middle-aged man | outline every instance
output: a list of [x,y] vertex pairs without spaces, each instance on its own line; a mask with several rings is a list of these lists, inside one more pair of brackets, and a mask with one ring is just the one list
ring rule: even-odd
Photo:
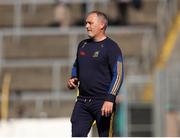
[[79,95],[75,104],[71,119],[72,127],[72,137],[77,137],[82,136],[86,138],[95,119],[98,129],[98,133],[100,137],[107,137],[111,135],[110,133],[112,126],[112,120],[113,114],[115,107],[115,99],[118,92],[121,86],[123,79],[123,57],[120,49],[116,42],[111,39],[107,37],[105,32],[108,24],[107,16],[103,13],[98,11],[92,11],[87,15],[86,22],[86,27],[89,38],[84,40],[80,42],[78,46],[76,59],[72,69],[72,73],[71,77],[68,81],[68,88],[71,89],[79,88]]

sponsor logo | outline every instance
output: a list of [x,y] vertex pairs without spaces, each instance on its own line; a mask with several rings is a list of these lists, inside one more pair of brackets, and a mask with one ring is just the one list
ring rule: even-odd
[[80,56],[85,56],[87,54],[83,51],[80,51]]

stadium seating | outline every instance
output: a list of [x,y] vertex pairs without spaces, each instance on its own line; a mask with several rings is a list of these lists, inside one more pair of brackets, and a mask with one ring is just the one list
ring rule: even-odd
[[[22,4],[21,7],[21,21],[20,19],[21,26],[26,27],[46,27],[51,23],[54,21],[53,13],[54,8],[54,4],[53,3],[49,4],[44,3],[39,4],[31,3],[27,4],[28,2],[26,4]],[[128,8],[128,14],[129,24],[141,24],[152,25],[156,25],[157,21],[156,15],[157,11],[158,1],[154,0],[149,1],[143,0],[143,5],[141,9],[137,10],[131,5]],[[0,5],[0,21],[1,19],[0,27],[13,27],[15,22],[16,18],[14,18],[15,12],[15,6],[12,4],[4,4]],[[82,16],[82,14],[80,10],[80,5],[74,3],[69,6],[72,14],[71,16],[72,20],[72,24],[73,24],[75,20],[80,18],[78,17]],[[109,13],[108,12],[104,10],[104,6],[100,3],[97,3],[94,7],[105,12],[105,13]]]
[[1,23],[0,21],[0,27],[12,27],[13,25],[13,19],[14,21],[13,14],[14,16],[13,11],[13,5],[0,5],[0,19]]
[[[31,60],[58,60],[66,59],[71,57],[70,52],[69,35],[56,35],[50,36],[41,34],[43,35],[34,36],[28,35],[20,37],[19,41],[14,40],[12,36],[6,36],[4,39],[4,47],[3,52],[4,58],[8,61],[22,61],[27,60],[27,62]],[[15,67],[9,67],[11,68],[6,67],[3,71],[4,72],[6,71],[11,73],[13,78],[11,89],[12,91],[19,89],[23,91],[28,90],[37,90],[41,91],[42,90],[47,91],[52,89],[52,67],[47,66],[45,67],[25,67],[21,68]],[[120,44],[124,55],[126,59],[136,57],[139,61],[142,57],[142,42],[143,32],[138,32],[133,34],[129,33],[130,34],[109,34],[116,42]],[[67,80],[69,72],[71,67],[63,67],[67,69],[61,74],[61,90],[66,90],[65,80]],[[82,35],[79,35],[78,40],[79,41],[86,36]],[[73,51],[74,55],[77,51]],[[131,41],[127,41],[131,38]],[[125,66],[129,66],[126,63]],[[36,77],[38,79],[32,79]],[[60,69],[61,71],[64,69]]]
[[4,57],[7,59],[48,59],[55,58],[53,59],[62,58],[68,58],[69,56],[69,45],[68,36],[66,35],[56,35],[51,36],[43,35],[44,34],[37,36],[30,36],[32,35],[24,36],[20,36],[20,38],[19,42],[14,42],[17,40],[13,40],[13,38],[12,36],[8,36],[4,38]]

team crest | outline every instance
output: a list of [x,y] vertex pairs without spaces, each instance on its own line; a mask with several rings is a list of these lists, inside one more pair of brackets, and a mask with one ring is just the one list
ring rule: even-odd
[[105,45],[101,44],[101,48],[105,47],[103,46]]
[[96,58],[97,57],[99,56],[99,51],[95,51],[92,57]]

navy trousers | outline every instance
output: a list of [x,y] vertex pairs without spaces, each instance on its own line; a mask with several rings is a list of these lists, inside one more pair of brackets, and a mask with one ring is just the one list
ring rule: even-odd
[[74,108],[71,118],[72,128],[72,137],[87,137],[88,134],[95,119],[96,121],[99,137],[108,137],[109,135],[111,119],[111,115],[107,117],[103,116],[101,116],[101,108],[104,102],[104,100],[100,99],[86,98],[78,97],[76,102]]

